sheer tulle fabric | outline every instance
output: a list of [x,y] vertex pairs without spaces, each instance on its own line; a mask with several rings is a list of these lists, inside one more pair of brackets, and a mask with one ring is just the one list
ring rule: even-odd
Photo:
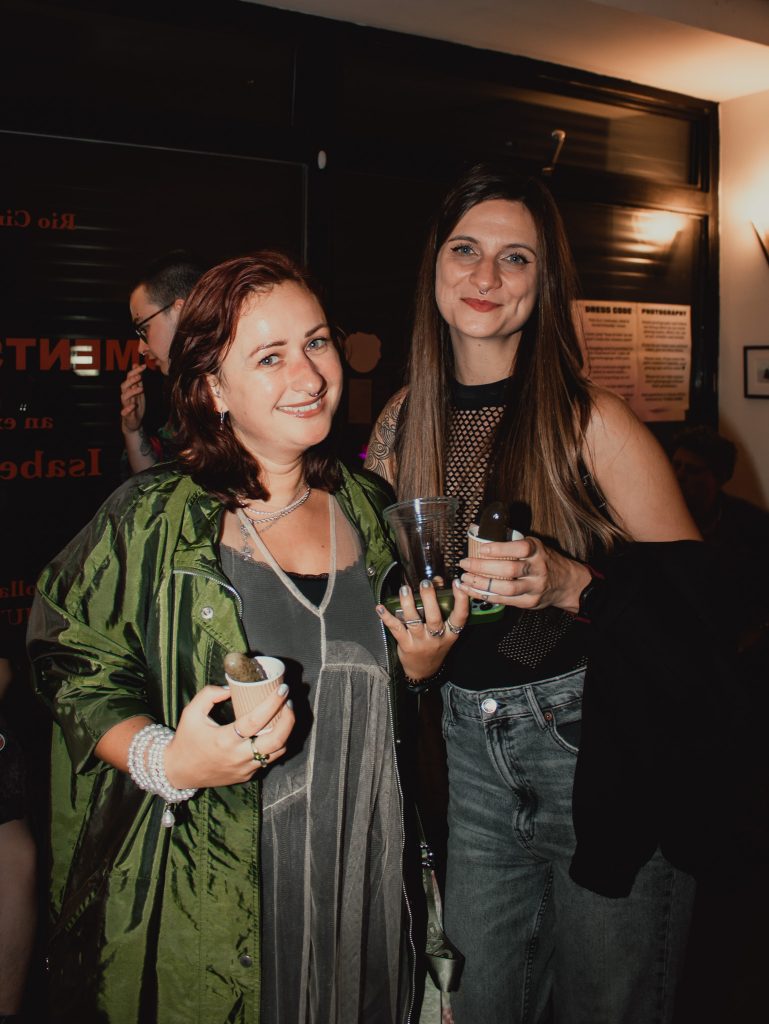
[[308,601],[277,565],[259,537],[256,541],[260,554],[249,561],[230,549],[222,550],[224,567],[244,600],[244,622],[251,651],[280,657],[285,664],[297,721],[288,756],[268,769],[262,777],[263,817],[261,841],[262,915],[262,1024],[392,1024],[406,1017],[402,961],[402,816],[392,734],[385,646],[357,536],[335,502],[330,498],[332,560],[326,592],[319,607]]

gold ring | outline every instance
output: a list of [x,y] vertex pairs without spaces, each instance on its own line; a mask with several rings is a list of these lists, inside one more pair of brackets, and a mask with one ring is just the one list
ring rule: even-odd
[[255,737],[252,737],[250,742],[253,760],[263,767],[265,765],[269,762],[270,754],[264,754],[259,752],[255,745]]

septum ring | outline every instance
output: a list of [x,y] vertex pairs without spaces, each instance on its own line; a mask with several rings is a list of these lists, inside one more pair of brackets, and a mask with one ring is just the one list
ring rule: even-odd
[[446,628],[445,622],[438,630],[427,630],[429,635],[434,638],[441,638],[445,634]]
[[245,736],[238,730],[237,726],[233,721],[232,726],[236,734],[241,740],[245,740],[249,738]]
[[270,755],[261,753],[258,750],[255,745],[255,737],[251,737],[251,747],[253,760],[263,767],[269,762]]

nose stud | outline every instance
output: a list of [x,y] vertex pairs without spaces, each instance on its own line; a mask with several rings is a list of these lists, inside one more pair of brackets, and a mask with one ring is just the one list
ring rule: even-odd
[[479,293],[482,295],[486,295],[488,293],[488,289],[479,289]]

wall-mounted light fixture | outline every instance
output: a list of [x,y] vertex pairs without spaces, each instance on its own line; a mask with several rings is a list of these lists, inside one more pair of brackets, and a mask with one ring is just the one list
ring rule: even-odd
[[754,229],[768,263],[769,261],[769,229],[765,225],[761,225],[755,221],[752,221],[752,225]]

